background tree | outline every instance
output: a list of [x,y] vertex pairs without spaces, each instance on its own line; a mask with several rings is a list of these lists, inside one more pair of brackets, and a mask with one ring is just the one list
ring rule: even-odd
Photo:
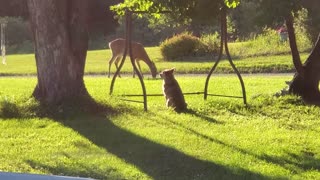
[[[310,55],[307,59],[303,65],[299,54],[298,47],[296,41],[296,36],[294,26],[293,14],[298,12],[298,10],[307,5],[301,1],[297,0],[285,0],[281,1],[271,0],[260,0],[260,5],[262,11],[266,12],[272,8],[276,8],[275,12],[272,16],[275,18],[281,18],[285,20],[287,26],[292,57],[293,59],[293,63],[297,71],[291,83],[289,88],[289,92],[296,95],[301,96],[306,103],[311,104],[320,105],[320,94],[319,89],[320,71],[320,40],[319,37]],[[277,4],[277,6],[274,5]]]
[[305,0],[301,2],[303,7],[307,9],[309,14],[308,13],[309,20],[307,23],[308,27],[307,30],[311,40],[315,43],[317,39],[318,35],[318,34],[320,31],[320,12],[319,14],[320,1],[318,0]]
[[197,22],[198,23],[212,23],[212,21],[216,19],[218,14],[221,7],[226,6],[234,8],[240,3],[240,0],[189,0],[181,1],[159,0],[126,0],[122,3],[112,7],[112,10],[117,11],[119,15],[123,14],[125,9],[147,11],[155,13],[155,16],[159,17],[160,15],[156,13],[163,10],[168,10],[171,12],[172,18],[178,21],[185,21],[191,19],[191,23]]
[[153,14],[156,18],[160,17],[159,11],[168,10],[170,13],[164,18],[161,20],[172,20],[179,23],[181,25],[186,24],[190,24],[190,29],[196,36],[200,36],[200,30],[199,30],[202,25],[211,25],[215,23],[220,12],[220,11],[226,7],[234,8],[237,7],[240,2],[239,0],[193,0],[179,1],[157,0],[152,1],[148,0],[126,0],[122,3],[112,7],[112,10],[116,11],[119,15],[123,15],[125,11],[123,10],[128,9],[134,11],[147,11]]

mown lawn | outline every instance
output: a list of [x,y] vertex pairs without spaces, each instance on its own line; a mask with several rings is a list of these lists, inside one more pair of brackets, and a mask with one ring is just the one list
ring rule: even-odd
[[[186,113],[178,114],[166,108],[163,97],[148,97],[149,112],[143,112],[142,104],[131,103],[120,101],[118,95],[140,93],[141,89],[137,79],[126,77],[117,80],[115,85],[114,96],[110,97],[109,92],[110,79],[104,76],[98,77],[86,77],[85,80],[88,90],[94,99],[108,108],[104,113],[94,114],[83,112],[66,113],[62,111],[56,116],[37,115],[37,102],[29,98],[36,83],[36,78],[0,78],[0,171],[65,175],[88,177],[100,179],[317,179],[320,175],[320,141],[318,137],[320,131],[319,108],[305,105],[298,99],[292,96],[282,97],[272,96],[285,86],[285,81],[290,80],[292,76],[244,76],[249,106],[244,106],[241,99],[231,99],[211,97],[205,102],[201,95],[185,96],[190,110]],[[214,76],[209,87],[209,93],[241,95],[240,84],[235,76]],[[184,92],[203,91],[205,76],[178,76],[177,78]],[[161,93],[161,80],[145,79],[147,93]]]
[[[234,58],[234,62],[241,73],[279,73],[294,72],[294,71],[291,55],[272,55],[268,56],[264,56],[245,58],[237,57],[239,58]],[[151,59],[154,61],[159,72],[165,69],[175,67],[178,73],[194,73],[199,74],[208,73],[208,72],[214,64],[215,58],[209,56],[198,61],[191,58],[182,58],[172,62],[163,61],[158,47],[148,47],[146,49]],[[0,75],[36,75],[36,69],[34,55],[30,54],[21,54],[19,55],[11,55],[7,56],[7,65],[0,65]],[[108,61],[111,57],[111,53],[110,50],[96,50],[92,51],[88,51],[85,73],[88,74],[106,74],[108,70]],[[227,60],[224,59],[219,65],[215,72],[224,73],[229,73],[233,71]],[[126,73],[132,73],[132,67],[128,57],[121,72]],[[146,65],[142,63],[142,68],[144,73],[149,72],[149,70]],[[307,52],[301,55],[304,61],[307,57]],[[112,67],[112,73],[116,72],[114,64]]]

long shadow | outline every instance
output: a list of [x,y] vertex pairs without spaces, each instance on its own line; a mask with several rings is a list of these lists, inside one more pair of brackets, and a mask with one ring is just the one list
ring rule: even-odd
[[288,157],[278,157],[267,155],[263,155],[259,158],[265,160],[274,164],[277,164],[281,166],[286,169],[290,170],[293,174],[297,174],[305,171],[309,171],[311,170],[320,172],[320,159],[314,156],[316,155],[312,152],[306,151],[301,151],[300,154],[295,154],[291,152],[286,152],[286,153]]
[[223,122],[220,122],[213,118],[205,115],[203,114],[198,113],[198,112],[191,109],[188,109],[185,113],[196,116],[197,117],[212,123],[219,124],[223,124]]
[[242,154],[256,158],[262,161],[270,162],[270,163],[278,165],[285,169],[289,170],[293,173],[296,174],[302,171],[316,170],[319,171],[320,169],[320,159],[316,158],[314,152],[310,151],[301,151],[299,155],[290,152],[286,152],[287,156],[280,157],[278,156],[272,156],[265,154],[260,155],[230,144],[228,144],[222,141],[217,139],[201,133],[193,129],[194,128],[187,127],[182,124],[178,123],[163,116],[163,121],[152,120],[161,125],[167,126],[173,129],[178,130],[186,131],[191,134],[193,134],[214,143],[222,145],[242,153]]
[[136,166],[139,169],[154,179],[269,179],[261,174],[254,173],[241,168],[228,167],[211,162],[195,158],[169,147],[152,141],[116,126],[109,120],[103,117],[96,116],[75,121],[63,121],[64,124],[78,132],[85,137],[98,146],[104,148],[109,152],[129,163]]
[[[154,179],[269,179],[275,177],[269,177],[246,170],[240,167],[230,167],[204,160],[199,159],[183,153],[173,148],[157,143],[126,130],[119,127],[114,124],[102,114],[96,115],[88,115],[92,113],[83,113],[83,117],[79,119],[79,113],[74,113],[72,109],[71,117],[69,113],[56,117],[48,116],[62,123],[66,126],[71,128],[98,146],[115,155],[121,159],[133,165]],[[165,125],[175,129],[181,129],[213,142],[217,143],[238,151],[242,153],[270,163],[277,164],[284,168],[291,170],[294,174],[295,171],[320,170],[320,160],[314,156],[313,152],[306,151],[299,155],[288,152],[289,157],[276,157],[268,155],[260,155],[221,141],[212,137],[200,133],[193,129],[166,118],[162,116],[168,124]],[[54,174],[69,173],[73,175],[82,175],[71,168],[68,171],[68,167],[52,167],[40,162],[29,161],[28,163],[33,166],[47,169]],[[106,113],[115,116],[123,112],[129,112],[135,116],[140,115],[137,111],[126,109],[119,109],[115,110],[110,107],[104,107]],[[91,176],[103,179],[109,175],[104,175],[105,172],[97,172],[93,169],[85,167]],[[211,119],[206,119],[213,123],[217,123],[217,120]],[[8,111],[7,118],[12,115],[12,111]],[[27,118],[23,116],[14,118],[22,119]],[[197,116],[196,112],[189,114],[195,114]],[[161,120],[157,123],[163,123]],[[100,109],[98,107],[92,109]]]

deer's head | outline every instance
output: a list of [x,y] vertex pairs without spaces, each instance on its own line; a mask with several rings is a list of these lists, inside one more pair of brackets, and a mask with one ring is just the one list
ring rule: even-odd
[[150,68],[152,77],[155,78],[156,78],[157,74],[157,69],[154,62],[152,61],[151,60]]

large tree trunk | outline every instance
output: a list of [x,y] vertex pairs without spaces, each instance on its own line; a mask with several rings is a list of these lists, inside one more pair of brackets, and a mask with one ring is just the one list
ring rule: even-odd
[[294,64],[297,71],[289,88],[289,92],[296,95],[301,96],[307,104],[320,105],[320,94],[319,90],[320,70],[320,35],[310,55],[304,64],[302,65],[296,43],[294,30],[293,25],[292,17],[288,17],[286,21],[288,32],[291,50]]
[[88,47],[88,31],[87,27],[88,9],[88,0],[68,0],[64,1],[50,0],[27,0],[30,20],[34,37],[38,82],[33,94],[36,99],[43,103],[51,105],[57,105],[63,102],[70,100],[78,99],[80,97],[89,97],[88,93],[85,87],[83,79],[84,73],[86,54]]

